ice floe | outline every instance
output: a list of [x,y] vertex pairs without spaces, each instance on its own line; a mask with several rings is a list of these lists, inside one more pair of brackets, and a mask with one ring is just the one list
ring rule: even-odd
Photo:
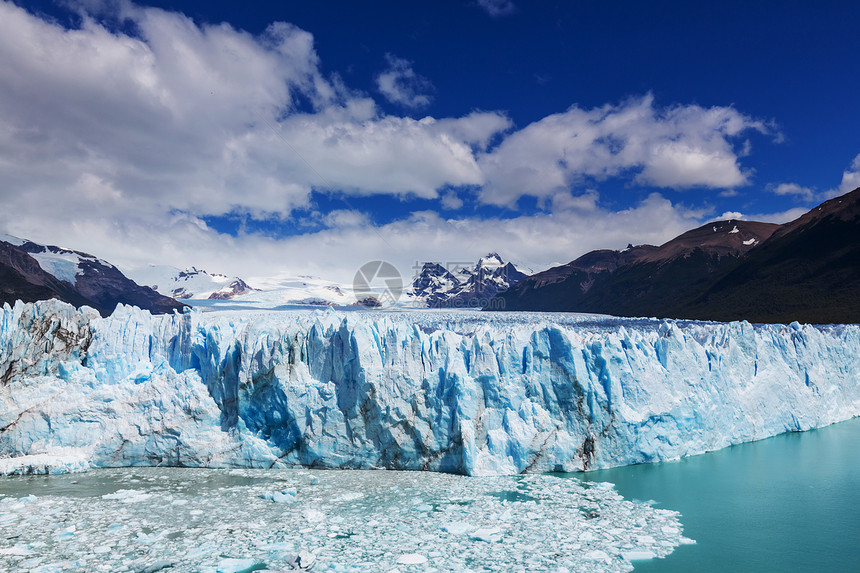
[[[0,570],[48,572],[170,572],[240,573],[261,570],[282,571],[519,571],[523,570],[616,572],[632,570],[632,560],[665,556],[685,541],[677,513],[624,499],[610,486],[550,475],[472,477],[422,472],[366,471],[248,470],[239,471],[169,468],[98,469],[78,476],[6,477],[0,497],[0,523],[7,534],[0,538]],[[271,493],[295,490],[295,503],[272,503]],[[419,499],[432,510],[417,514],[413,501]],[[600,517],[588,518],[585,513],[597,511]]]

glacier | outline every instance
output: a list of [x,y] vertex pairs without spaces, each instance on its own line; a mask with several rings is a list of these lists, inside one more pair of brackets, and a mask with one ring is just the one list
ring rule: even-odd
[[860,325],[758,325],[553,314],[408,311],[355,311],[188,312],[157,316],[124,305],[104,319],[91,309],[48,301],[3,307],[0,317],[0,474],[74,471],[90,467],[165,466],[256,468],[293,467],[424,470],[471,475],[497,475],[552,471],[568,472],[680,458],[786,432],[815,428],[860,415]]

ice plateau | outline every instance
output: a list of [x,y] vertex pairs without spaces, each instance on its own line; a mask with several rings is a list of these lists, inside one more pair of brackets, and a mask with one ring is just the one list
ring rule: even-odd
[[49,301],[4,307],[0,313],[0,473],[69,471],[86,467],[162,465],[204,467],[278,467],[293,466],[429,470],[472,475],[511,474],[534,471],[573,471],[679,458],[785,432],[814,428],[860,415],[860,326],[761,325],[518,313],[364,311],[188,312],[157,316],[123,305],[105,319],[92,310]]

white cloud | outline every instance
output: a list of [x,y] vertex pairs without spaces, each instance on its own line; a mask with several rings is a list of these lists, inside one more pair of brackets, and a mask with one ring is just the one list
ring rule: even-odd
[[391,54],[386,54],[388,68],[377,76],[376,80],[378,89],[388,101],[411,108],[418,108],[425,107],[430,104],[431,99],[428,93],[432,91],[433,87],[429,80],[415,73],[410,61],[397,57]]
[[678,206],[655,193],[629,209],[613,211],[600,206],[596,194],[589,193],[580,198],[579,204],[567,210],[516,217],[511,219],[468,217],[443,217],[432,211],[416,212],[406,218],[375,228],[357,218],[344,220],[343,224],[316,232],[277,240],[256,235],[244,235],[219,242],[211,231],[213,241],[195,240],[197,230],[189,226],[188,232],[192,239],[181,254],[183,261],[194,261],[198,266],[209,265],[217,272],[242,273],[247,277],[272,275],[272,268],[296,275],[309,273],[348,283],[360,265],[370,260],[386,260],[394,264],[405,278],[411,278],[415,264],[424,261],[457,262],[475,261],[488,252],[498,252],[507,259],[527,264],[538,270],[569,261],[590,250],[601,248],[623,248],[629,243],[660,244],[699,224],[703,213]]
[[633,175],[634,182],[676,189],[691,187],[730,188],[748,184],[749,171],[742,168],[732,140],[746,130],[769,131],[768,126],[729,107],[703,108],[697,105],[677,106],[662,109],[655,107],[651,94],[619,104],[586,110],[575,106],[563,113],[548,116],[510,135],[494,150],[481,156],[479,162],[487,180],[480,198],[487,203],[511,206],[522,196],[548,197],[591,180]]
[[830,196],[837,196],[852,191],[860,186],[860,155],[857,155],[854,159],[849,169],[843,172],[842,180],[839,186]]
[[734,211],[726,212],[714,220],[725,220],[734,219],[750,221],[765,222],[783,224],[796,219],[806,213],[808,209],[801,207],[796,207],[784,211],[772,213],[746,214]]
[[[745,184],[747,175],[740,165],[731,139],[747,129],[768,129],[731,108],[676,107],[658,110],[650,96],[591,110],[574,107],[511,133],[512,123],[503,113],[477,111],[460,118],[414,118],[385,115],[373,101],[322,75],[310,33],[278,22],[257,37],[226,25],[198,25],[182,14],[121,3],[120,15],[137,34],[130,37],[85,16],[80,28],[68,29],[0,0],[0,229],[41,242],[77,248],[129,267],[154,262],[247,276],[312,273],[347,280],[360,260],[387,259],[407,269],[417,260],[472,260],[490,250],[539,266],[568,261],[593,248],[622,248],[629,242],[662,242],[697,224],[702,216],[656,195],[631,208],[616,213],[601,206],[596,192],[570,192],[574,182],[615,176],[665,186]],[[524,194],[538,197],[555,212],[503,219],[417,213],[374,230],[366,214],[350,209],[308,216],[316,232],[302,234],[306,224],[294,218],[296,208],[309,208],[312,188],[350,196],[377,194],[438,198],[447,210],[462,209],[466,192],[489,204],[511,204]],[[232,213],[294,225],[297,235],[276,239],[241,228],[237,236],[220,233],[205,223],[206,216]]]
[[785,195],[796,196],[805,201],[813,201],[816,196],[814,189],[802,186],[795,183],[781,183],[776,185],[768,185],[767,189],[773,193],[779,195]]
[[370,224],[370,220],[367,214],[354,210],[342,209],[344,210],[335,210],[328,213],[324,218],[325,224],[330,227],[341,228],[362,227]]
[[[358,194],[381,193],[435,197],[442,186],[480,185],[484,180],[474,153],[511,124],[503,114],[477,111],[461,118],[415,120],[381,114],[372,100],[349,93],[344,87],[322,77],[312,35],[289,24],[275,23],[257,37],[224,24],[199,26],[182,14],[122,3],[121,14],[139,32],[136,38],[109,30],[86,15],[80,28],[70,29],[45,21],[8,2],[0,2],[0,172],[3,177],[1,226],[10,224],[18,212],[39,204],[45,221],[59,216],[148,221],[178,210],[200,216],[242,212],[261,217],[286,216],[293,208],[306,206],[311,188]],[[298,109],[298,101],[309,101],[314,112]]]
[[441,198],[441,204],[444,209],[457,211],[464,205],[464,201],[453,191],[447,191]]
[[771,184],[766,187],[770,191],[779,195],[793,195],[798,197],[807,202],[821,202],[844,194],[854,190],[860,187],[860,155],[857,155],[853,160],[848,169],[843,171],[840,185],[834,188],[820,192],[816,192],[813,188],[809,188],[801,186],[795,183],[782,183],[777,185]]
[[512,14],[517,9],[511,0],[477,0],[477,5],[486,11],[490,16],[497,17]]

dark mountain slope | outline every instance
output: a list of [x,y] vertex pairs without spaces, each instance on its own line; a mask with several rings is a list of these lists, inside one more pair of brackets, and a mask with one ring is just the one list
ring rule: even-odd
[[779,225],[731,220],[711,223],[685,233],[659,247],[647,245],[629,247],[623,251],[593,251],[568,264],[529,277],[499,297],[505,310],[534,310],[590,312],[620,315],[668,316],[686,301],[698,297],[707,290],[713,277],[735,265],[744,254],[770,236]]
[[740,263],[718,278],[706,292],[678,310],[684,317],[723,320],[745,319],[754,322],[773,322],[860,323],[860,189],[844,195],[830,200],[780,229],[767,241],[752,251]]
[[[89,254],[57,247],[40,245],[29,241],[14,244],[0,240],[0,302],[12,303],[19,299],[25,302],[55,298],[77,306],[87,305],[96,309],[103,315],[109,315],[119,303],[137,306],[155,313],[167,313],[182,309],[183,305],[148,288],[138,285],[123,275],[116,267]],[[50,260],[64,262],[73,269],[69,276],[55,275],[43,269],[34,256],[46,256]]]
[[0,241],[0,304],[6,303],[13,304],[19,299],[26,303],[55,298],[68,302],[76,306],[89,305],[93,303],[77,292],[69,285],[43,270],[36,260],[23,251],[8,243]]
[[[638,247],[624,251],[593,251],[568,264],[529,277],[493,301],[496,309],[592,312],[628,316],[651,316],[708,320],[765,322],[860,323],[860,188],[826,202],[796,220],[781,226],[771,224],[740,221],[720,221],[689,231],[659,247]],[[625,260],[624,253],[639,250]]]

